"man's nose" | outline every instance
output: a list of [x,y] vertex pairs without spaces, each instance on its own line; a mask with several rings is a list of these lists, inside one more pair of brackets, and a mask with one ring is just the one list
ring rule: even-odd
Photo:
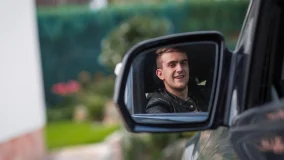
[[178,64],[176,70],[178,72],[182,72],[183,70],[183,68],[181,64]]

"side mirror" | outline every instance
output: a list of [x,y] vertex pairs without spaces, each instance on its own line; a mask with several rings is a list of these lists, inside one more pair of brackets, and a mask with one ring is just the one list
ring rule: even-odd
[[128,130],[132,132],[163,132],[194,131],[208,129],[212,127],[216,117],[216,111],[222,107],[219,102],[221,93],[227,88],[222,84],[223,77],[227,77],[224,68],[229,68],[229,66],[224,67],[225,61],[230,62],[230,55],[225,47],[223,36],[219,33],[214,31],[208,32],[197,32],[177,34],[161,37],[141,42],[129,50],[122,61],[120,71],[117,78],[115,88],[114,100],[120,111]]

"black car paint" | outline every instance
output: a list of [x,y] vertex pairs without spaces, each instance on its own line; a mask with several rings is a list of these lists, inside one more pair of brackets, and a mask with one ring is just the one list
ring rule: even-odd
[[[226,102],[226,107],[230,108],[224,117],[225,126],[231,126],[235,116],[250,108],[263,104],[267,101],[267,97],[261,97],[257,94],[262,90],[260,82],[259,82],[263,73],[256,72],[257,67],[263,66],[263,59],[265,59],[265,52],[269,52],[267,48],[271,49],[271,44],[267,44],[267,37],[272,34],[268,28],[272,15],[274,15],[274,22],[280,19],[276,19],[280,11],[275,8],[273,8],[276,1],[257,0],[250,1],[250,3],[244,23],[238,42],[232,56],[231,66],[236,66],[231,68],[230,73],[230,78],[228,86]],[[229,127],[221,127],[210,131],[205,131],[198,133],[199,138],[195,138],[189,142],[185,149],[184,157],[188,157],[188,159],[210,159],[239,159],[229,141]],[[194,144],[195,148],[190,147]],[[207,143],[202,143],[203,140]],[[199,156],[196,155],[200,152]],[[279,25],[273,25],[276,27]],[[273,158],[273,156],[269,158]]]
[[263,109],[259,109],[258,107],[252,108],[248,110],[242,114],[238,115],[230,131],[230,141],[233,145],[235,151],[241,159],[259,160],[272,159],[274,160],[279,159],[283,159],[283,152],[281,155],[281,148],[277,148],[281,145],[276,145],[271,148],[263,145],[262,141],[271,140],[275,145],[276,136],[279,141],[284,133],[284,127],[282,115],[284,110],[284,99],[279,97],[277,93],[273,95],[274,101],[265,104],[259,107]]

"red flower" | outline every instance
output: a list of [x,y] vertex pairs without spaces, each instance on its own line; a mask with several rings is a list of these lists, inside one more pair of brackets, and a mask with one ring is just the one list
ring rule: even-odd
[[53,85],[52,87],[52,91],[53,93],[59,95],[64,96],[77,92],[80,88],[80,84],[76,81],[72,80],[67,83],[58,83]]
[[68,93],[73,93],[77,92],[80,88],[80,84],[76,81],[72,80],[68,82],[65,87],[67,88]]

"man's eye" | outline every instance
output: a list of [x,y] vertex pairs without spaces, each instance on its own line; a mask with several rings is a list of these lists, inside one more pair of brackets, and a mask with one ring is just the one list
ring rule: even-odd
[[172,63],[168,65],[171,67],[174,67],[176,65]]
[[185,61],[181,63],[183,65],[187,65],[188,63],[189,62]]

